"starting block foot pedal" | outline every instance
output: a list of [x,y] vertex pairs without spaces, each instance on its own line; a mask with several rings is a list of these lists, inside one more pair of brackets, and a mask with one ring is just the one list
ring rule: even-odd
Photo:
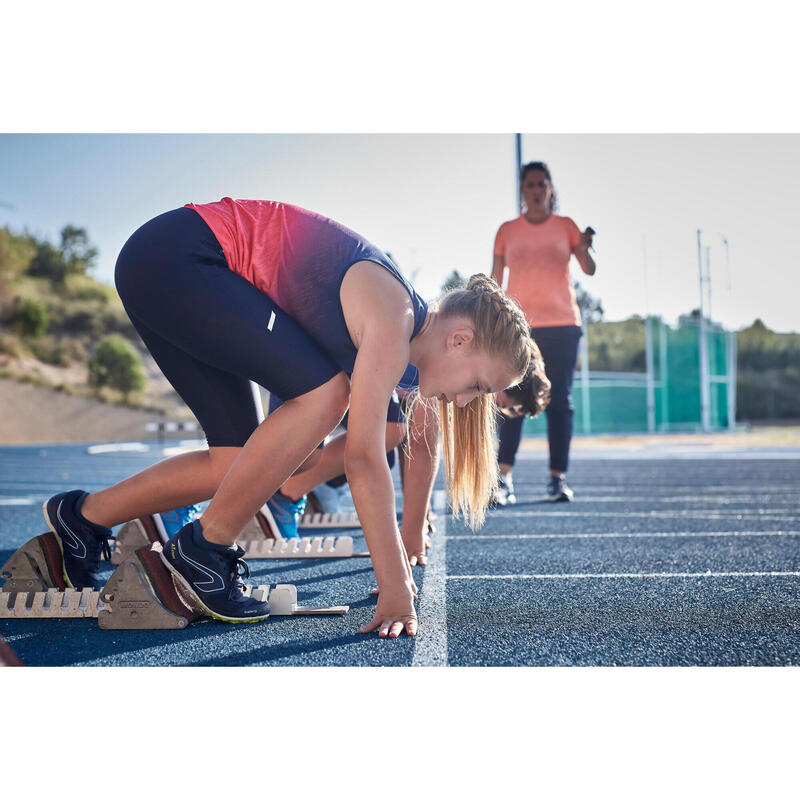
[[[269,591],[268,600],[270,608],[270,617],[279,616],[324,615],[342,615],[348,613],[349,606],[318,607],[314,606],[299,606],[298,602],[296,586],[291,584],[279,584]],[[269,587],[262,586],[260,587],[249,587],[250,591],[245,592],[249,595],[255,595],[259,591],[261,599]]]
[[33,538],[16,551],[0,569],[0,578],[5,580],[2,589],[3,593],[20,592],[41,592],[53,588],[64,591],[68,588],[63,573],[63,557],[58,539],[54,533],[49,532]]
[[143,517],[129,522],[124,525],[116,536],[114,548],[112,552],[111,563],[115,565],[121,564],[135,553],[140,547],[148,547],[153,543],[165,544],[168,538],[159,515],[147,515]]
[[192,607],[176,589],[171,575],[160,559],[161,543],[154,543],[148,546],[141,547],[115,570],[100,593],[103,607],[98,616],[99,627],[103,629],[181,629],[204,615],[199,610]]

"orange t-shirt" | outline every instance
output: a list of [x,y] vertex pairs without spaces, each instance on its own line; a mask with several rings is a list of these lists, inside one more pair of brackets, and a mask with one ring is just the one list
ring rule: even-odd
[[502,224],[497,232],[493,254],[503,256],[509,271],[507,294],[520,305],[531,327],[549,327],[581,324],[581,318],[569,272],[569,261],[572,250],[580,241],[580,230],[571,218],[552,214],[544,223],[533,224],[523,216]]

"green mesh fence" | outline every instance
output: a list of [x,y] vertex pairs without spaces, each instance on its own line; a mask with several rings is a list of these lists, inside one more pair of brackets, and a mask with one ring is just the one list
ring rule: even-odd
[[[650,372],[599,372],[590,370],[585,384],[586,374],[580,369],[576,371],[573,385],[574,433],[610,433],[699,431],[703,428],[702,409],[699,325],[696,320],[683,318],[677,327],[670,326],[658,318],[650,318]],[[735,335],[707,322],[705,335],[708,357],[708,385],[709,429],[729,428],[735,416],[733,398],[729,398],[730,387],[735,384]],[[526,419],[524,435],[542,435],[546,433],[546,417],[543,413],[536,419]],[[642,324],[642,348],[646,350],[647,341]],[[649,413],[648,386],[653,410]],[[593,334],[589,324],[586,335],[589,339]],[[587,353],[583,347],[582,358]]]

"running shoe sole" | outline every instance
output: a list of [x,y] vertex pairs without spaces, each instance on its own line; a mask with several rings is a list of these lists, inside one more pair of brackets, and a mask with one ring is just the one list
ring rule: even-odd
[[244,618],[237,618],[225,616],[214,611],[206,605],[184,577],[169,561],[162,552],[160,555],[162,561],[172,574],[173,580],[178,582],[179,586],[175,587],[180,591],[185,591],[193,603],[200,607],[207,615],[217,620],[233,624],[258,622],[268,618],[269,614]]
[[[42,505],[43,515],[48,527],[53,534],[60,550],[61,565],[60,569],[67,588],[75,588],[69,579],[66,572],[63,553],[63,544],[60,535],[58,534],[47,510],[49,499],[44,501]],[[53,567],[52,562],[48,559],[48,565],[52,571]],[[51,559],[54,553],[46,553]]]

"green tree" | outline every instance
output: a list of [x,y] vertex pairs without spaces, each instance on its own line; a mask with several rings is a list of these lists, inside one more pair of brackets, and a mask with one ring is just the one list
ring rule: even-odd
[[603,321],[604,311],[601,300],[590,294],[578,281],[574,281],[573,286],[576,296],[576,301],[581,313],[582,318],[586,323]]
[[61,231],[61,247],[62,257],[67,267],[67,274],[87,274],[95,265],[95,261],[98,254],[97,248],[91,245],[86,230],[68,224]]
[[133,346],[116,333],[103,338],[88,363],[90,384],[97,388],[105,386],[121,391],[127,399],[131,392],[143,389],[146,383],[139,356]]
[[98,250],[90,244],[86,229],[68,225],[61,230],[61,247],[55,247],[48,242],[37,242],[35,255],[29,269],[29,274],[62,284],[68,275],[85,275],[94,265]]

